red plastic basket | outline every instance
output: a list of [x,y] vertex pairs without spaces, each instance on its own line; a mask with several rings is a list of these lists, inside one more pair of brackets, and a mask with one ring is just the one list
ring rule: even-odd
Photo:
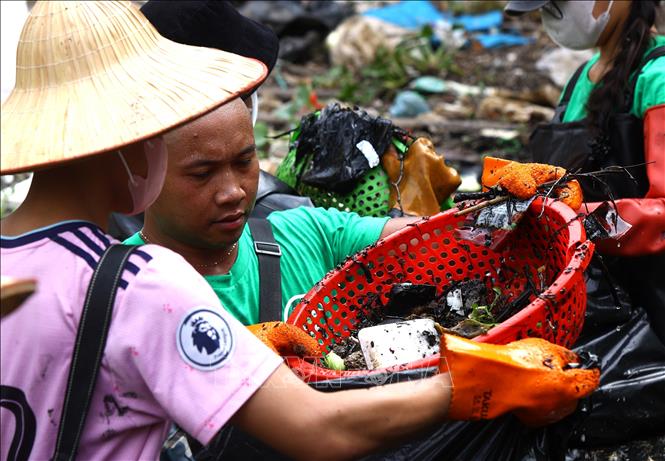
[[[518,225],[495,250],[462,238],[458,231],[463,225],[466,216],[455,217],[456,208],[422,220],[395,233],[349,259],[340,267],[332,271],[305,296],[289,317],[288,322],[300,326],[329,351],[334,344],[352,334],[356,330],[357,316],[368,294],[378,294],[385,300],[392,284],[406,282],[435,284],[440,295],[451,282],[478,279],[486,280],[489,288],[498,287],[512,300],[523,292],[527,283],[526,271],[530,272],[532,281],[544,277],[547,288],[538,296],[532,296],[528,306],[475,340],[483,342],[503,344],[526,337],[540,337],[569,348],[574,343],[582,328],[586,304],[586,291],[583,274],[593,252],[593,244],[586,239],[582,222],[570,208],[558,202],[536,199],[525,213]],[[287,362],[296,373],[309,382],[436,366],[439,357],[434,356],[388,369],[345,371],[330,370],[296,358],[288,358]]]

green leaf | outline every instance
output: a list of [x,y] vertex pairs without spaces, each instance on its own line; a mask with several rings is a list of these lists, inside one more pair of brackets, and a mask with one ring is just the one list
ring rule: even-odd
[[324,367],[334,370],[342,371],[346,369],[343,359],[334,352],[330,352],[324,356],[322,360]]

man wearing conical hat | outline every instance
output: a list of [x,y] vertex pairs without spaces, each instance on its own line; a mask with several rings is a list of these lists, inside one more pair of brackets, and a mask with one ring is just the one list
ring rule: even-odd
[[[229,420],[290,457],[302,459],[351,459],[399,441],[447,418],[466,419],[490,418],[511,410],[532,424],[542,424],[561,418],[598,385],[598,370],[582,370],[567,366],[579,358],[565,349],[533,339],[502,346],[477,345],[461,339],[444,339],[441,373],[420,381],[326,395],[307,386],[284,365],[281,359],[224,310],[213,292],[199,274],[176,253],[152,244],[134,250],[114,281],[117,286],[105,347],[91,351],[78,348],[78,328],[89,312],[85,299],[92,275],[113,239],[104,231],[109,212],[137,213],[149,206],[160,192],[167,164],[167,150],[160,134],[246,94],[266,77],[264,64],[217,50],[179,45],[160,36],[130,2],[37,2],[26,22],[18,45],[16,86],[2,106],[1,174],[34,170],[31,188],[23,206],[1,221],[0,257],[2,274],[39,280],[38,290],[18,309],[0,319],[0,413],[0,456],[4,459],[156,459],[167,429],[173,421],[205,445]],[[73,350],[79,355],[99,357],[102,365],[91,387],[75,394],[67,393]],[[280,324],[257,330],[257,335],[273,331],[303,342],[312,339],[299,330]],[[89,399],[89,407],[69,427],[62,415]],[[516,384],[524,380],[531,384],[515,393]],[[461,378],[451,392],[451,380],[458,374]],[[483,394],[481,412],[474,402]]]

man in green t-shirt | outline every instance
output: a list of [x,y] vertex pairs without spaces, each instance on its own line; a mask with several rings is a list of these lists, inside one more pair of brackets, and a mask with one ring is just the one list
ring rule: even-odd
[[[259,319],[259,281],[258,260],[254,250],[254,241],[246,223],[255,201],[258,186],[259,168],[249,111],[241,100],[237,99],[206,115],[165,135],[169,153],[167,176],[160,197],[145,213],[144,229],[125,240],[127,244],[155,243],[167,247],[181,255],[204,276],[228,311],[246,325],[257,323]],[[286,319],[298,300],[333,268],[351,255],[418,218],[369,218],[332,209],[312,208],[298,208],[274,212],[268,216],[276,242],[281,246],[281,268],[282,300],[273,300],[281,305],[282,319]]]

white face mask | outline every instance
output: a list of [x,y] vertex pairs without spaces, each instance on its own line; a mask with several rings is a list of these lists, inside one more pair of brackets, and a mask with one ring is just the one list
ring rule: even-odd
[[[610,18],[610,11],[613,1],[611,0],[607,9],[598,18],[594,18],[592,12],[595,4],[594,0],[583,0],[581,1],[556,1],[554,6],[548,3],[548,7],[541,8],[541,15],[543,26],[550,37],[554,42],[563,47],[575,50],[581,50],[593,48],[597,43]],[[562,14],[556,16],[552,14],[558,11]]]
[[146,179],[140,176],[132,173],[122,153],[118,149],[118,154],[129,176],[128,186],[133,202],[132,210],[127,214],[134,215],[142,212],[156,200],[160,193],[165,179],[167,167],[167,149],[163,137],[159,136],[143,142],[143,146],[148,168]]

